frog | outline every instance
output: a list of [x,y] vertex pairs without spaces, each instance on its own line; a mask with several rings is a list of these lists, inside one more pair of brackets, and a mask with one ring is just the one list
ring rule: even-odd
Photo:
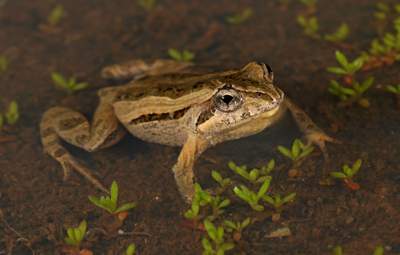
[[195,65],[191,63],[164,59],[149,61],[139,59],[105,67],[101,72],[102,77],[108,80],[125,81],[122,85],[107,86],[98,90],[99,103],[90,122],[83,114],[70,108],[59,106],[52,107],[44,113],[40,123],[41,142],[46,153],[59,162],[63,170],[64,181],[74,171],[80,174],[97,188],[108,193],[107,189],[86,165],[72,156],[63,145],[65,142],[90,152],[97,151],[117,144],[127,133],[147,142],[182,147],[176,162],[171,168],[179,191],[185,201],[190,203],[194,195],[194,164],[201,154],[209,148],[223,142],[242,138],[259,133],[279,121],[285,112],[289,111],[309,144],[316,144],[326,156],[326,142],[335,142],[335,139],[328,135],[313,122],[310,117],[274,84],[274,74],[270,66],[264,63],[253,61],[239,68],[210,72],[195,71]]

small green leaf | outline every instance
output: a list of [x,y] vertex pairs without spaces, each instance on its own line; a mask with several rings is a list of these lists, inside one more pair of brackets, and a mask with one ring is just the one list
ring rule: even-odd
[[[220,248],[221,250],[226,251],[231,250],[236,246],[232,243],[223,243]],[[222,254],[224,254],[223,252]]]
[[337,50],[336,52],[335,50],[335,53],[336,59],[341,66],[346,70],[348,69],[349,63],[346,57],[342,52]]
[[125,255],[134,255],[136,251],[136,245],[132,243],[133,244],[130,244],[127,248],[125,252]]
[[7,122],[9,125],[13,125],[18,121],[19,117],[19,111],[17,102],[14,100],[9,104],[7,112],[5,113],[5,117]]
[[172,48],[168,50],[168,55],[173,59],[179,61],[183,61],[183,59],[182,54],[176,49]]
[[260,188],[257,194],[258,199],[259,198],[263,197],[266,192],[268,191],[272,177],[270,177],[266,179]]
[[118,200],[118,185],[116,181],[114,180],[111,185],[110,188],[110,194],[111,202],[116,205]]
[[291,152],[292,157],[295,161],[298,157],[300,152],[301,147],[300,144],[301,143],[300,140],[296,139],[295,139],[292,145]]
[[128,211],[136,207],[136,204],[132,202],[128,203],[126,203],[119,207],[114,211],[114,213],[118,213]]
[[219,172],[213,170],[211,174],[213,179],[217,182],[220,183],[221,183],[223,179]]
[[383,246],[377,246],[374,251],[373,255],[384,255],[384,250]]
[[202,240],[202,245],[204,250],[211,252],[213,252],[213,249],[211,244],[209,240],[208,239],[204,237]]
[[274,206],[275,205],[275,201],[272,197],[268,195],[264,195],[262,198],[265,202],[269,203],[269,204]]
[[341,172],[330,172],[330,176],[337,179],[344,179],[348,177],[347,175]]
[[277,148],[280,153],[285,156],[293,160],[292,154],[290,153],[292,152],[288,151],[290,150],[282,146],[278,146]]
[[343,255],[343,250],[341,246],[335,246],[333,250],[333,255]]
[[64,8],[64,7],[60,4],[53,8],[48,17],[47,20],[50,26],[56,26],[65,15]]

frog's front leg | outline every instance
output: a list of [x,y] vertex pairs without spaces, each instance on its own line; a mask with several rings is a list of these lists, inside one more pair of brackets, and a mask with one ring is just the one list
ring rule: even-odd
[[338,141],[329,136],[313,122],[309,116],[300,108],[296,105],[289,99],[285,97],[285,103],[292,115],[301,131],[305,134],[307,141],[316,145],[320,148],[323,153],[325,158],[328,158],[328,155],[326,151],[325,144],[327,142],[336,142]]
[[195,161],[200,155],[203,152],[210,146],[209,142],[203,138],[195,134],[191,134],[183,146],[178,158],[177,162],[173,168],[174,176],[179,190],[185,201],[189,203],[192,201],[194,194],[194,175],[193,168]]
[[188,62],[178,61],[166,59],[159,59],[149,63],[139,59],[136,60],[132,60],[121,64],[110,65],[102,69],[101,74],[103,78],[108,79],[121,80],[132,79],[136,79],[141,78],[145,76],[157,75],[171,73],[175,73],[181,71],[186,68],[193,65],[192,63]]
[[98,188],[103,191],[108,192],[106,188],[93,175],[90,170],[76,160],[62,145],[61,140],[63,140],[78,147],[82,148],[88,151],[93,151],[113,145],[121,139],[126,132],[119,124],[115,116],[111,104],[101,102],[94,116],[91,128],[89,123],[85,117],[80,113],[64,107],[54,107],[45,112],[40,125],[41,139],[44,149],[44,151],[60,163],[64,171],[64,180],[68,177],[71,171],[74,170],[78,172],[82,175]]

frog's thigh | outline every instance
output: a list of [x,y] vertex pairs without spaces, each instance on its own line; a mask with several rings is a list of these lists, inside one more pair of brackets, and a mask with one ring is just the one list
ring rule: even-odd
[[290,99],[286,98],[285,101],[287,107],[291,113],[301,131],[304,133],[308,142],[313,143],[320,147],[321,150],[325,153],[325,142],[334,142],[335,140],[324,133],[324,131],[319,128],[303,110],[293,103]]
[[203,152],[211,145],[207,141],[201,138],[190,134],[186,142],[183,146],[178,158],[177,163],[174,165],[173,170],[176,182],[179,190],[181,194],[187,202],[191,202],[194,195],[194,175],[193,168],[195,161],[200,155]]
[[192,65],[191,63],[172,60],[166,59],[162,59],[156,60],[151,63],[147,63],[140,59],[136,59],[138,60],[133,60],[120,64],[111,65],[104,68],[101,73],[102,77],[108,79],[123,80],[127,79],[140,78],[145,76],[179,72],[187,67]]

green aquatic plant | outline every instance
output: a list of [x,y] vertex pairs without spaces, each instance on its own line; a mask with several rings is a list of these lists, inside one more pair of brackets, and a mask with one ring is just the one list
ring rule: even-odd
[[277,150],[283,155],[291,159],[293,163],[296,163],[303,159],[309,155],[313,152],[314,148],[310,143],[310,145],[306,145],[299,139],[295,139],[292,144],[291,148],[287,148],[283,146],[278,145]]
[[113,181],[110,187],[110,195],[108,196],[103,196],[99,197],[91,196],[88,197],[90,201],[91,202],[98,207],[103,209],[112,214],[116,215],[123,212],[126,212],[136,207],[136,204],[132,202],[127,203],[123,204],[120,206],[118,206],[118,195],[119,191],[118,185],[116,181]]
[[213,198],[212,197],[208,192],[203,190],[201,186],[197,183],[194,184],[195,189],[195,193],[192,201],[191,208],[187,210],[184,214],[185,219],[186,218],[197,222],[201,219],[200,210],[200,209],[208,204],[210,204]]
[[208,219],[213,220],[224,213],[225,209],[229,204],[230,206],[230,200],[219,196],[212,196],[212,198],[209,204],[210,204],[211,208],[211,215],[207,216]]
[[342,255],[344,254],[343,251],[342,247],[338,245],[334,247],[332,251],[332,254],[335,255]]
[[335,56],[339,66],[329,67],[328,66],[327,71],[336,74],[340,76],[352,76],[363,67],[363,58],[360,57],[353,60],[354,61],[349,61],[347,57],[340,51],[337,50],[335,53]]
[[87,223],[84,219],[79,225],[79,226],[75,228],[71,227],[72,228],[67,228],[67,235],[64,240],[67,245],[73,246],[79,250],[80,248],[81,243],[83,240],[86,234],[87,228]]
[[168,50],[168,55],[173,59],[177,61],[190,62],[195,59],[195,54],[188,50],[179,51],[179,50],[172,48]]
[[346,164],[342,166],[342,171],[336,171],[329,173],[332,178],[343,180],[343,181],[349,189],[354,190],[358,190],[360,187],[360,185],[354,182],[353,178],[358,172],[359,171],[362,164],[362,160],[361,159],[357,159],[353,164],[354,165],[350,166]]
[[318,32],[319,30],[319,24],[318,19],[314,16],[308,17],[303,15],[299,15],[298,17],[297,15],[297,22],[303,29],[304,34],[311,37],[311,38],[318,39],[321,37]]
[[389,92],[397,95],[400,95],[400,84],[396,84],[398,85],[388,85],[384,88]]
[[237,241],[241,240],[242,233],[245,228],[249,226],[251,222],[251,218],[248,217],[242,221],[235,222],[233,221],[228,220],[224,220],[224,224],[227,232],[232,233],[233,233],[233,240]]
[[127,248],[125,252],[125,255],[134,255],[136,252],[136,245],[132,243],[133,244],[130,244]]
[[219,184],[222,189],[223,190],[224,190],[232,184],[232,180],[229,178],[223,178],[221,174],[217,171],[213,170],[211,173],[213,179]]
[[262,198],[263,200],[273,207],[276,211],[277,212],[281,212],[282,209],[284,205],[290,202],[293,202],[296,196],[296,193],[291,193],[283,197],[279,194],[271,195],[264,195]]
[[88,83],[84,82],[77,82],[75,77],[72,77],[68,79],[63,76],[59,73],[57,72],[53,72],[51,75],[54,85],[60,88],[65,90],[70,94],[71,94],[77,91],[82,90],[88,87],[89,85]]
[[0,55],[0,74],[6,71],[7,71],[9,64],[8,60],[6,56]]
[[248,7],[244,9],[239,13],[232,15],[228,16],[225,18],[226,22],[233,25],[237,25],[242,23],[249,19],[253,14],[253,9],[249,7]]
[[260,200],[264,197],[269,188],[272,177],[268,176],[264,181],[257,193],[251,190],[244,185],[236,186],[235,186],[233,190],[236,196],[248,203],[251,208],[256,211],[261,212],[259,211],[264,211],[264,206],[260,204]]
[[156,6],[157,2],[156,0],[138,0],[137,3],[143,8],[148,11],[152,10]]
[[368,77],[367,79],[360,83],[357,81],[352,81],[354,82],[350,85],[352,86],[344,86],[338,83],[337,81],[333,80],[330,81],[330,86],[328,87],[328,91],[332,94],[338,97],[340,97],[338,98],[346,104],[343,105],[346,105],[355,101],[357,101],[361,106],[366,107],[364,108],[369,107],[370,103],[369,103],[368,99],[364,98],[363,95],[373,84],[374,82],[374,78],[372,77]]
[[0,113],[0,129],[2,128],[5,123],[6,123],[9,125],[13,125],[18,121],[19,117],[19,108],[18,103],[14,100],[9,103],[7,110],[5,113]]
[[386,20],[391,11],[389,5],[383,2],[380,2],[376,3],[376,11],[374,13],[374,17],[379,20]]
[[384,255],[384,250],[383,246],[380,245],[376,247],[373,253],[373,255]]
[[65,16],[65,12],[64,8],[60,3],[53,8],[47,18],[47,20],[48,24],[52,26],[56,26],[61,20]]
[[203,237],[202,241],[203,251],[202,255],[223,255],[228,251],[233,249],[234,248],[234,244],[230,242],[226,242],[224,237],[225,231],[223,227],[221,226],[216,226],[210,221],[206,219],[205,221],[204,219],[204,226],[207,233],[208,237]]
[[334,33],[324,35],[324,39],[331,42],[339,42],[343,41],[348,38],[350,31],[349,27],[346,23],[342,23]]
[[274,169],[275,165],[275,163],[274,159],[273,159],[269,161],[267,165],[259,169],[258,168],[254,168],[250,170],[247,170],[247,166],[244,165],[240,166],[236,165],[233,161],[228,162],[228,167],[237,174],[253,184],[262,183],[269,177],[270,172]]

